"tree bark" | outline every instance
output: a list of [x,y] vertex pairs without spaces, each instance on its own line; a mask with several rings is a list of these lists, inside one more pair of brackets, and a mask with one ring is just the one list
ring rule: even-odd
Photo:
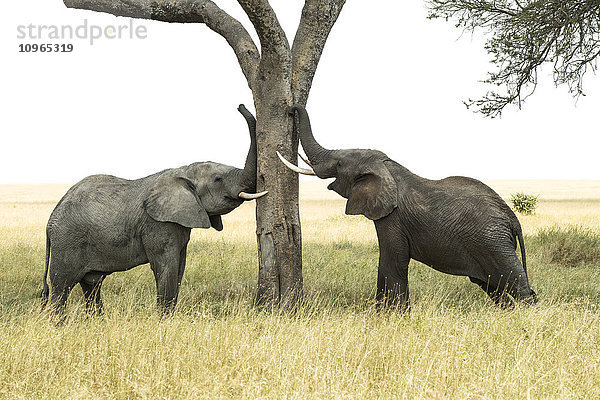
[[261,46],[261,55],[255,87],[253,92],[258,122],[257,136],[258,144],[258,154],[257,185],[260,190],[269,190],[269,195],[258,201],[256,210],[257,228],[257,238],[259,253],[259,274],[256,301],[261,306],[281,305],[286,308],[294,306],[302,297],[302,248],[298,198],[298,177],[282,165],[276,155],[276,151],[289,156],[297,154],[298,141],[293,138],[293,122],[288,113],[293,100],[291,85],[292,57],[288,41],[274,12],[266,0],[238,0],[257,31]]
[[294,102],[306,106],[313,79],[326,42],[332,28],[340,14],[346,0],[306,0],[303,8],[300,22],[297,30],[292,49],[293,64],[292,79],[292,89],[294,97]]
[[238,0],[257,32],[261,47],[260,53],[246,30],[239,21],[233,18],[209,0],[63,0],[67,7],[110,13],[114,15],[181,23],[203,23],[225,38],[234,51],[253,95],[257,116],[257,191],[269,190],[269,194],[257,200],[257,238],[259,253],[259,269],[256,301],[258,305],[293,307],[302,297],[302,249],[298,194],[298,176],[281,164],[276,155],[277,150],[289,160],[297,160],[298,141],[293,119],[287,112],[293,103],[306,104],[314,75],[327,38],[346,0],[306,0],[292,50],[274,12],[267,0]]
[[259,123],[257,132],[258,156],[257,187],[261,190],[269,190],[269,195],[258,200],[256,209],[257,227],[257,237],[259,253],[259,274],[256,300],[259,305],[281,305],[292,308],[302,297],[302,249],[298,197],[298,176],[284,167],[276,156],[276,150],[288,156],[297,153],[297,143],[292,141],[293,125],[292,119],[288,115],[288,108],[292,101],[291,90],[278,87],[281,83],[267,80],[260,85],[255,97],[256,110]]

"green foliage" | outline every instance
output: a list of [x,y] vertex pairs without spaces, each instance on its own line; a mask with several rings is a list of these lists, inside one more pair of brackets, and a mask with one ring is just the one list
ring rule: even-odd
[[512,193],[510,200],[512,204],[514,209],[518,212],[524,215],[531,215],[535,214],[536,209],[537,205],[538,195],[526,194],[522,192],[518,192],[516,193]]
[[566,228],[562,228],[558,226],[542,229],[537,235],[528,241],[529,249],[535,252],[542,262],[557,264],[567,267],[574,267],[587,265],[600,267],[600,236],[587,228],[579,226],[570,226]]
[[534,91],[538,81],[539,69],[545,62],[553,66],[553,78],[556,85],[566,84],[573,96],[583,95],[582,79],[586,72],[595,71],[597,58],[600,53],[600,0],[429,0],[429,19],[441,18],[454,21],[457,28],[473,32],[480,29],[488,36],[485,48],[491,57],[491,61],[498,69],[494,72],[489,73],[488,79],[484,81],[494,87],[504,87],[499,92],[492,90],[480,99],[466,102],[467,107],[475,106],[476,110],[489,117],[499,116],[507,104],[515,104],[519,106]]

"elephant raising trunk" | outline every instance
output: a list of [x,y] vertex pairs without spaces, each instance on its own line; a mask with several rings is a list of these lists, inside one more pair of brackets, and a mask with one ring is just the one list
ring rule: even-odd
[[[328,150],[318,144],[314,138],[306,110],[299,104],[289,110],[297,116],[299,138],[314,171],[296,167],[280,156],[285,165],[299,173],[314,174],[321,178],[337,178],[327,187],[347,199],[346,214],[361,214],[374,221],[377,233],[380,253],[377,286],[377,300],[386,303],[398,303],[403,307],[408,307],[408,264],[412,258],[445,273],[469,277],[472,282],[478,284],[499,305],[509,305],[513,302],[507,295],[531,304],[536,301],[535,292],[530,288],[526,269],[522,230],[519,221],[508,205],[489,187],[477,180],[464,177],[451,177],[440,180],[431,180],[415,175],[380,151],[364,149]],[[521,245],[522,264],[515,253],[517,243]]]
[[[221,215],[227,214],[247,200],[263,197],[267,192],[256,193],[256,121],[244,106],[237,108],[246,119],[250,131],[251,143],[244,169],[211,162],[198,162],[177,168],[168,169],[136,180],[129,180],[107,175],[96,175],[85,178],[70,188],[53,211],[47,225],[47,244],[42,296],[42,305],[46,304],[49,296],[53,310],[62,312],[71,289],[78,283],[82,288],[88,309],[100,312],[102,308],[100,291],[103,280],[113,272],[124,271],[149,262],[155,277],[157,290],[157,305],[166,313],[175,306],[185,267],[187,246],[192,228],[213,228],[218,231],[223,229]],[[50,277],[52,294],[46,278]]]

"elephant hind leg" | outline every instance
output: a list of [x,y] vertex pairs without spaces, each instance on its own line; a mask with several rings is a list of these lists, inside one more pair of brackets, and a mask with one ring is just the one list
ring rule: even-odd
[[56,315],[64,317],[66,303],[71,290],[76,284],[78,279],[73,277],[73,270],[68,263],[62,261],[61,253],[57,253],[50,261],[49,268],[50,288],[50,311]]
[[105,275],[100,274],[96,273],[89,273],[84,276],[84,278],[79,282],[83,292],[86,304],[86,311],[93,314],[99,315],[102,313],[102,309],[101,288]]
[[494,303],[502,308],[508,309],[514,307],[514,303],[510,297],[508,297],[507,293],[508,291],[506,287],[498,286],[494,285],[489,282],[485,282],[476,278],[469,277],[470,281],[476,284],[482,288],[494,302]]
[[50,310],[53,315],[57,318],[57,324],[60,324],[64,322],[66,318],[65,310],[66,308],[66,303],[71,290],[75,284],[67,280],[58,277],[54,277],[52,281],[52,289],[50,295]]
[[67,299],[71,289],[72,288],[65,285],[56,285],[59,287],[53,288],[50,298],[50,303],[53,311],[57,313],[64,313],[65,308]]

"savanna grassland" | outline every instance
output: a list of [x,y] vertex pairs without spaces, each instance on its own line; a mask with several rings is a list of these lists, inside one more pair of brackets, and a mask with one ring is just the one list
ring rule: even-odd
[[57,327],[39,308],[45,246],[44,229],[48,216],[68,185],[0,185],[0,398],[48,399],[61,398],[355,398],[458,399],[600,399],[600,181],[498,181],[489,183],[505,198],[517,191],[541,194],[537,214],[519,217],[525,231],[531,284],[539,296],[539,304],[507,311],[496,308],[480,289],[463,277],[444,275],[417,263],[410,264],[411,311],[407,316],[396,311],[376,312],[373,303],[378,252],[373,224],[364,217],[343,215],[344,200],[325,190],[324,183],[301,183],[301,209],[303,228],[305,303],[297,312],[284,314],[255,309],[252,304],[257,276],[253,203],[247,203],[223,218],[225,231],[194,230],[188,250],[188,261],[176,313],[170,318],[160,318],[154,308],[155,292],[153,277],[148,265],[108,277],[103,288],[105,313],[97,318],[84,314],[81,288],[75,287],[69,300],[67,322]]

